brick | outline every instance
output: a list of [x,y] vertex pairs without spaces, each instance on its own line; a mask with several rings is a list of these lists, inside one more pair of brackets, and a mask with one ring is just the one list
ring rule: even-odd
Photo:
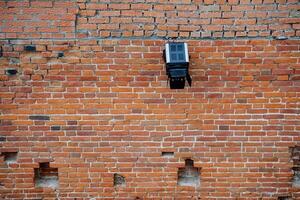
[[42,115],[31,115],[30,114],[29,119],[34,120],[50,120],[50,116]]
[[222,14],[222,18],[241,18],[245,15],[244,14],[243,12],[235,11],[233,12],[223,12]]
[[229,25],[233,24],[233,19],[214,19],[213,18],[212,23],[216,24],[220,24]]
[[107,8],[107,4],[103,4],[93,3],[87,3],[86,5],[86,9],[97,10],[106,10]]
[[138,3],[136,4],[131,4],[131,9],[136,10],[149,10],[153,7],[152,6],[151,4],[146,4]]
[[110,9],[121,10],[126,10],[130,8],[130,4],[108,4],[108,5]]
[[114,16],[120,16],[120,11],[100,11],[99,14],[101,16],[107,17]]
[[31,3],[30,1],[30,5],[33,7],[37,7],[39,8],[46,7],[52,7],[53,6],[52,2],[46,2],[36,1],[32,1]]
[[154,10],[171,11],[174,10],[175,6],[173,5],[155,5],[154,8]]
[[217,5],[206,5],[202,6],[199,6],[199,9],[202,11],[210,12],[213,11],[219,11],[220,9],[221,8]]
[[241,63],[244,64],[258,64],[262,63],[262,59],[249,59],[245,58],[241,60]]

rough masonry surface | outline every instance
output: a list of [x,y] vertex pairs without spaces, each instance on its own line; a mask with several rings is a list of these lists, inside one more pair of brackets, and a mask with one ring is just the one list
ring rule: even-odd
[[[254,200],[300,199],[300,189],[295,183],[295,154],[289,149],[300,146],[300,116],[300,79],[299,0],[293,0],[113,0],[59,0],[55,1],[29,0],[0,1],[0,198],[13,200],[34,199],[88,200],[93,199],[156,199],[169,200],[173,199]],[[190,74],[193,80],[192,86],[181,90],[171,90],[168,85],[163,56],[164,44],[169,41],[183,41],[188,43],[190,56]],[[185,168],[185,160],[193,160],[193,168],[201,170],[199,176],[200,184],[178,185],[178,171]],[[55,184],[43,181],[35,183],[36,171],[43,166],[45,171],[55,170]],[[121,175],[127,183],[114,187],[114,175]],[[11,75],[6,73],[8,69],[16,70],[17,74]]]

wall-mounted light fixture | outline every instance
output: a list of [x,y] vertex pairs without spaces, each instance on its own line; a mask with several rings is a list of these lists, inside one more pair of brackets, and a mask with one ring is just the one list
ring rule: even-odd
[[166,73],[167,73],[171,89],[184,89],[186,80],[189,84],[191,87],[192,80],[189,74],[189,62],[188,47],[187,43],[181,42],[167,42],[165,46],[165,51],[166,69]]

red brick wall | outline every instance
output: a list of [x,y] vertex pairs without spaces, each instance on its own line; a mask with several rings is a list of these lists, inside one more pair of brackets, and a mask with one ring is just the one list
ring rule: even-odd
[[300,36],[300,24],[299,0],[269,0],[265,1],[259,0],[227,0],[175,0],[171,1],[165,0],[156,1],[150,0],[146,0],[141,3],[133,0],[129,0],[122,3],[109,3],[105,1],[99,4],[94,2],[80,3],[79,6],[78,22],[76,28],[78,32],[87,32],[87,35],[94,37],[117,37],[144,36],[148,37],[152,36],[161,37],[178,37],[207,38],[214,37],[218,38],[225,37],[239,37],[276,36],[280,35],[295,36]]
[[145,0],[141,1],[129,0],[123,1],[97,0],[93,1],[83,0],[71,1],[65,0],[51,1],[31,0],[7,1],[1,0],[0,3],[0,38],[53,38],[96,37],[155,37],[212,38],[253,37],[265,37],[285,35],[288,36],[300,36],[300,6],[298,0],[170,0]]
[[[252,1],[206,2],[198,1],[155,1],[139,3],[129,0],[120,2],[98,1],[46,1],[1,1],[1,11],[9,13],[1,16],[0,29],[2,54],[0,60],[0,152],[18,152],[16,162],[5,162],[5,156],[0,157],[0,199],[62,199],[66,200],[85,199],[187,199],[238,200],[247,199],[260,200],[276,200],[285,197],[300,199],[300,188],[293,185],[293,169],[296,158],[292,158],[291,148],[300,145],[299,103],[300,99],[300,43],[297,32],[299,2],[295,1]],[[192,86],[181,90],[169,90],[162,53],[166,42],[163,37],[181,35],[189,45],[190,57],[190,71],[193,81]],[[236,31],[232,36],[227,34],[223,24],[213,17],[217,13],[224,17],[227,10],[213,8],[230,8],[243,13],[243,20],[254,20],[247,14],[252,13],[259,15],[261,6],[268,17],[261,18],[255,17],[255,24],[246,26],[243,39],[226,39],[225,37],[239,36]],[[44,162],[51,162],[49,167],[58,169],[59,188],[36,188],[34,181],[34,169]],[[200,25],[187,26],[192,22],[191,16],[179,17],[181,6],[189,6],[190,12],[183,10],[186,14],[201,13],[197,18],[202,26],[201,12],[209,12],[209,26],[222,26],[222,30],[212,31],[210,36],[201,35],[193,36],[198,31],[181,29]],[[200,187],[177,186],[178,169],[184,167],[185,159],[193,159],[195,167],[200,169]],[[128,16],[135,23],[125,26],[126,20],[121,20],[125,11],[145,15],[145,8],[151,4],[150,13],[159,12],[152,17]],[[257,38],[250,38],[252,31],[246,31],[252,27],[260,27],[263,20],[273,19],[280,26],[272,32],[273,22],[265,30],[255,29]],[[169,15],[174,14],[176,29],[159,30],[160,26],[168,25]],[[114,173],[125,177],[125,185],[114,187]],[[138,24],[155,26],[153,30],[139,29],[126,30],[121,27],[134,27]],[[23,11],[35,8],[34,19],[22,19]],[[268,36],[280,34],[291,38],[283,41],[274,40]],[[18,69],[16,75],[5,74],[8,68]],[[160,13],[166,15],[165,22],[156,23]],[[23,50],[28,45],[35,45],[36,51],[31,52]],[[30,23],[35,20],[47,24],[48,31],[39,24]],[[174,152],[174,157],[163,157],[161,152]],[[53,18],[43,19],[44,13],[54,13]],[[110,25],[120,27],[116,30],[100,28]],[[228,18],[236,24],[240,17]],[[278,10],[265,11],[275,5]],[[20,23],[23,31],[17,31],[19,26],[14,23]],[[216,11],[201,10],[203,6]],[[57,27],[57,23],[70,24]],[[113,17],[114,12],[122,16]],[[145,21],[152,18],[155,23]],[[35,31],[24,32],[27,28]],[[154,32],[147,36],[147,31]]]
[[9,1],[5,0],[0,0],[0,38],[18,38],[22,39],[27,38],[74,38],[75,32],[76,14],[78,10],[76,3],[73,1],[66,1],[60,0],[56,1],[28,0]]

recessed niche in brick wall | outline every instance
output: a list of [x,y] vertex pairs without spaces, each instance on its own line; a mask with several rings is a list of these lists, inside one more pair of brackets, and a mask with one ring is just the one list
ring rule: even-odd
[[174,157],[174,152],[162,152],[161,156],[162,154],[162,157],[166,157],[170,158]]
[[194,161],[190,159],[186,159],[185,162],[185,167],[183,168],[179,168],[178,173],[178,185],[181,186],[191,186],[196,187],[200,186],[200,169],[195,167],[194,166]]
[[116,187],[120,187],[125,186],[126,183],[125,178],[125,177],[119,174],[115,173],[114,176],[114,186]]
[[294,173],[292,181],[294,187],[300,187],[300,146],[296,146],[296,147],[291,148],[291,154],[293,162],[294,165],[292,169],[293,169],[293,173]]
[[17,154],[19,153],[15,152],[2,152],[3,153],[1,153],[3,157],[4,155],[4,161],[6,164],[15,163],[17,162]]
[[292,200],[294,199],[290,196],[280,196],[276,199],[281,200]]
[[58,169],[56,168],[51,168],[49,162],[44,162],[46,163],[41,163],[39,164],[39,168],[35,168],[34,170],[35,176],[35,186],[38,187],[56,188],[58,188],[59,184],[58,179]]

